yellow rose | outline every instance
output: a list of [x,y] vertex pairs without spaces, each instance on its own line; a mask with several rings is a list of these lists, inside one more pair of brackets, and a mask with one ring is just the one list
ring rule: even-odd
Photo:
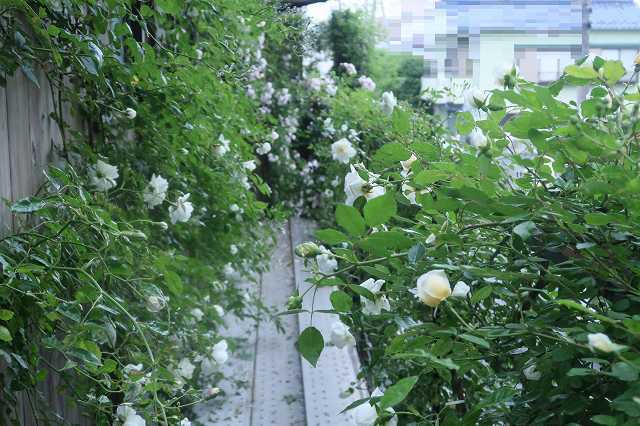
[[452,292],[448,278],[443,270],[434,270],[421,275],[417,280],[416,295],[422,302],[431,307],[436,307],[444,300],[450,296]]

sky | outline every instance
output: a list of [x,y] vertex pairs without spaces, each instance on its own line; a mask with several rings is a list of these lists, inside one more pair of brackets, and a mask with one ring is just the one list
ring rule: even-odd
[[318,3],[310,5],[305,8],[306,13],[315,22],[321,22],[327,20],[333,10],[341,9],[362,9],[365,5],[372,9],[374,2],[377,2],[376,12],[376,16],[381,16],[383,12],[386,17],[400,17],[400,9],[401,0],[328,0],[323,3]]

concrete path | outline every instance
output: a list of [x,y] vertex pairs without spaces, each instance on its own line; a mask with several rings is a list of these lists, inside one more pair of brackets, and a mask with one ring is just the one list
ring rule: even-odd
[[[309,314],[279,316],[281,329],[272,321],[255,322],[232,317],[227,319],[226,336],[237,339],[238,348],[223,369],[226,379],[219,385],[225,395],[198,406],[195,410],[198,421],[207,426],[351,426],[355,424],[350,413],[339,415],[340,411],[352,402],[368,395],[361,383],[357,383],[356,376],[359,367],[355,349],[346,348],[326,347],[315,369],[300,357],[294,345],[297,339],[298,332],[309,325]],[[293,256],[293,248],[300,242],[310,239],[312,227],[309,223],[295,218],[278,231],[278,243],[271,258],[271,269],[256,279],[257,283],[245,283],[241,285],[249,292],[259,292],[259,296],[267,306],[271,306],[279,312],[285,310],[287,300],[297,287],[302,293],[308,284],[304,282],[308,276],[301,261]],[[315,313],[312,324],[321,331],[326,341],[329,340],[331,324],[339,318],[335,315]],[[331,289],[323,288],[315,294],[314,309],[331,309],[329,298]],[[304,299],[303,307],[309,309],[314,296],[311,290]]]

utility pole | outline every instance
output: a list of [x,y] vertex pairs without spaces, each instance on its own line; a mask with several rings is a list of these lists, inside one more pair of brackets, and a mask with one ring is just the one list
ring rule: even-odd
[[[590,21],[591,7],[590,0],[581,0],[581,57],[586,57],[589,53],[589,39]],[[578,101],[580,102],[586,99],[587,91],[587,86],[582,86],[578,92]]]

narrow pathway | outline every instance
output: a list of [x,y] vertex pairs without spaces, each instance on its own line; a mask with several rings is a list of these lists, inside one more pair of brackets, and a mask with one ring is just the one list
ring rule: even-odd
[[[346,348],[326,347],[321,356],[317,367],[313,368],[301,358],[295,348],[298,332],[309,325],[309,314],[304,314],[280,316],[280,330],[272,320],[256,323],[252,320],[243,320],[230,315],[227,319],[226,337],[234,338],[239,344],[222,371],[226,379],[219,385],[224,394],[195,408],[198,421],[208,426],[353,426],[354,422],[350,413],[339,415],[340,411],[352,402],[367,395],[361,383],[355,383],[359,363],[354,349]],[[305,281],[308,277],[301,260],[293,256],[293,246],[312,237],[310,223],[294,218],[278,232],[278,242],[271,258],[269,271],[256,278],[256,282],[247,282],[239,284],[249,293],[256,292],[265,305],[284,311],[288,297],[298,288],[301,293],[309,286]],[[323,288],[314,293],[310,291],[304,299],[303,307],[308,310],[313,302],[315,309],[331,309],[329,298],[331,289]],[[321,331],[326,342],[329,338],[331,324],[338,319],[336,315],[316,313],[312,324]]]

